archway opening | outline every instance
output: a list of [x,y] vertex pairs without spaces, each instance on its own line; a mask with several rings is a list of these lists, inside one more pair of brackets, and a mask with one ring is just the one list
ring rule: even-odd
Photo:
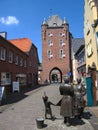
[[51,70],[49,75],[50,83],[61,83],[62,81],[62,74],[61,70],[56,67]]

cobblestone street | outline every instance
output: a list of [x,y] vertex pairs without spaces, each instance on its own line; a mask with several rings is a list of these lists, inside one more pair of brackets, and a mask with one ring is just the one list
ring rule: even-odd
[[[44,91],[46,92],[49,98],[49,100],[56,104],[57,104],[59,100],[60,100],[62,96],[60,96],[59,89],[59,85],[57,84],[52,84],[54,85],[43,86],[31,91],[24,93],[25,98],[22,99],[14,103],[1,106],[0,111],[1,111],[0,116],[0,130],[38,130],[36,122],[36,119],[42,117],[44,118],[44,104],[42,98]],[[43,130],[94,130],[94,129],[90,123],[90,122],[88,119],[91,117],[86,114],[88,113],[88,109],[86,109],[84,117],[80,120],[75,119],[71,119],[72,123],[73,124],[69,127],[66,126],[63,122],[63,117],[60,116],[60,110],[59,106],[52,106],[52,109],[53,115],[57,118],[53,121],[48,119],[44,120],[45,128],[44,126]],[[17,95],[18,94],[14,95],[17,96]]]

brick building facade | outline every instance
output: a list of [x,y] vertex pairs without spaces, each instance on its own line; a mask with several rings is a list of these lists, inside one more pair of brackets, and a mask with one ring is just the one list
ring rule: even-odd
[[42,67],[41,78],[40,78],[42,83],[46,82],[48,81],[52,83],[53,82],[62,82],[64,78],[64,76],[70,74],[69,72],[71,71],[71,44],[71,33],[69,31],[69,26],[65,19],[65,17],[63,21],[62,21],[59,16],[56,15],[52,16],[46,21],[44,18],[44,20],[41,27],[42,29]]
[[9,41],[4,38],[1,35],[0,38],[0,84],[1,86],[5,86],[8,90],[12,90],[12,85],[13,81],[19,81],[20,86],[35,85],[39,84],[38,83],[38,58],[37,49],[34,44],[33,45],[29,38],[23,38],[11,40]]

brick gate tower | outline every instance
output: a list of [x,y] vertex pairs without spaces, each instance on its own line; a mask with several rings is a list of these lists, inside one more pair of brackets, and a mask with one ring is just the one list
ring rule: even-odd
[[70,37],[71,35],[69,31],[69,26],[65,19],[65,17],[63,21],[62,21],[59,16],[55,15],[52,15],[46,22],[46,19],[44,19],[44,20],[41,27],[42,31],[42,66],[41,81],[42,83],[47,82],[47,81],[51,83],[54,82],[62,82],[64,78],[64,76],[68,74],[71,70],[71,58],[70,41]]

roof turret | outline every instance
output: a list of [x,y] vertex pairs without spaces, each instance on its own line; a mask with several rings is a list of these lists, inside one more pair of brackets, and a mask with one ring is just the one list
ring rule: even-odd
[[44,20],[42,24],[43,25],[47,25],[47,22],[45,17]]
[[67,21],[65,17],[64,18],[63,24],[67,24]]

